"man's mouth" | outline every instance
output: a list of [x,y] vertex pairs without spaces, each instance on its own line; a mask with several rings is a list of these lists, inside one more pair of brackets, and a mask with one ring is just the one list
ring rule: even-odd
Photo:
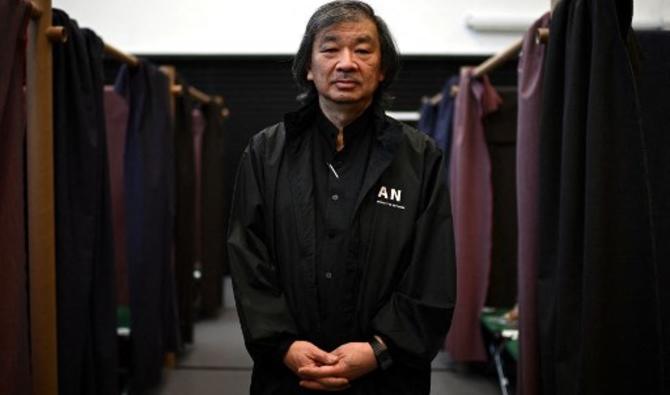
[[354,80],[350,80],[340,79],[339,80],[335,80],[334,83],[338,88],[351,88],[355,87],[358,83],[358,82]]

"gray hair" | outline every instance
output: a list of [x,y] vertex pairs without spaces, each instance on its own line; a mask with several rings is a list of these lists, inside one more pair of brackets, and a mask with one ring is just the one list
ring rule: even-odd
[[392,97],[388,96],[386,90],[396,78],[400,68],[400,57],[392,36],[386,24],[381,17],[377,16],[371,6],[361,1],[349,0],[336,0],[323,5],[317,9],[308,22],[299,48],[293,61],[292,70],[294,79],[300,91],[298,99],[301,103],[306,104],[315,100],[318,96],[314,83],[306,78],[311,64],[312,50],[316,35],[325,28],[342,22],[357,21],[368,19],[376,25],[380,42],[381,58],[381,66],[384,78],[374,95],[374,101],[386,107],[390,104]]

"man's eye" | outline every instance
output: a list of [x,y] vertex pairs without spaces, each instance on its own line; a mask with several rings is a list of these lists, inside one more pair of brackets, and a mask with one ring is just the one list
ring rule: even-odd
[[358,48],[360,49],[356,49],[356,53],[361,54],[370,54],[371,52],[372,51],[366,48]]
[[333,53],[337,51],[337,49],[333,47],[332,47],[321,48],[321,52],[326,53]]

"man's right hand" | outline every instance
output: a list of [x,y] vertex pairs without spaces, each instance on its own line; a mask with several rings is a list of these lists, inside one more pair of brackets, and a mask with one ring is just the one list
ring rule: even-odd
[[[333,365],[337,363],[340,358],[333,354],[325,352],[310,342],[304,341],[296,341],[292,343],[283,359],[284,364],[300,378],[299,369],[306,367],[317,367],[327,365]],[[346,378],[334,377],[324,377],[317,381],[321,390],[328,391],[338,391],[346,389],[350,387],[349,382]],[[301,377],[303,380],[307,377]]]

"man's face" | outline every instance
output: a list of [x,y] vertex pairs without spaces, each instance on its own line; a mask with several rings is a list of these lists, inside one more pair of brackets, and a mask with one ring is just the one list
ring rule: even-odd
[[337,104],[362,104],[366,105],[370,103],[379,84],[383,80],[384,76],[381,70],[381,57],[379,37],[375,24],[370,19],[362,19],[358,21],[343,22],[325,28],[316,35],[312,50],[311,64],[308,70],[307,79],[314,82],[321,101],[325,100]]

